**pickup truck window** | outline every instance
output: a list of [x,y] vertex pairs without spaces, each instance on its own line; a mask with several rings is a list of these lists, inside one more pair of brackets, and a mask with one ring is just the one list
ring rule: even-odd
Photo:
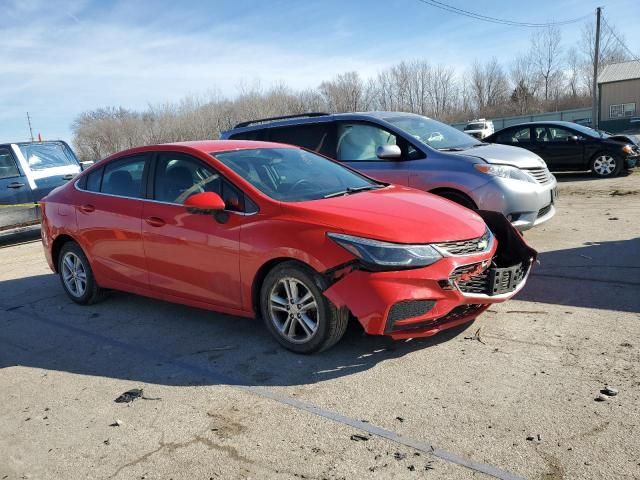
[[33,171],[40,171],[55,167],[79,165],[77,161],[66,149],[62,143],[52,142],[40,143],[18,144],[19,148],[29,164],[29,168]]
[[2,147],[0,150],[0,179],[5,178],[15,177],[20,175],[17,166],[9,149]]

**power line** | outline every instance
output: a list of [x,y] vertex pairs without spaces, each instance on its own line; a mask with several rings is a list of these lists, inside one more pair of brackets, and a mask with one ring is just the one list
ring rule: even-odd
[[616,34],[613,29],[608,23],[604,17],[602,20],[612,36],[622,47],[631,57],[633,60],[640,61],[640,57],[639,59],[630,49]]
[[492,23],[514,26],[534,28],[541,28],[566,25],[579,22],[591,16],[591,14],[572,19],[563,20],[556,22],[539,23],[529,22],[524,22],[487,16],[459,8],[436,0],[417,0],[423,3],[449,12]]

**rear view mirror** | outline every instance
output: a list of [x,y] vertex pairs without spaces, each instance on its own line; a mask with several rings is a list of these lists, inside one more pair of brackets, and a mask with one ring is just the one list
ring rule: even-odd
[[208,213],[221,211],[225,209],[225,204],[222,198],[217,193],[211,192],[202,192],[189,197],[185,200],[184,204],[191,213]]
[[390,145],[379,145],[376,149],[376,156],[380,159],[396,159],[400,158],[402,154],[399,146],[395,145]]

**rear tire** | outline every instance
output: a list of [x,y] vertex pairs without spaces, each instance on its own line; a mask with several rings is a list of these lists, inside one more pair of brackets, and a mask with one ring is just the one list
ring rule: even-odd
[[602,178],[611,178],[619,175],[623,167],[623,160],[618,156],[605,152],[599,152],[595,154],[590,163],[591,172],[597,177]]
[[308,354],[325,350],[336,344],[345,333],[350,315],[346,309],[338,309],[321,293],[326,287],[326,281],[314,271],[295,262],[286,262],[278,265],[269,272],[261,286],[260,305],[261,314],[268,330],[282,346],[296,353]]
[[431,192],[437,195],[452,201],[460,205],[472,210],[477,210],[478,208],[471,198],[464,193],[450,190],[440,191]]
[[75,302],[82,305],[89,305],[101,300],[104,296],[104,290],[99,287],[96,282],[89,262],[81,247],[75,242],[71,241],[64,244],[61,249],[58,260],[58,270],[61,282],[64,289],[68,296]]

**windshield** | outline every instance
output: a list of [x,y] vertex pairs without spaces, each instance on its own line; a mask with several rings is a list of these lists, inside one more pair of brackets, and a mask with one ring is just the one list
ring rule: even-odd
[[292,202],[321,199],[327,197],[353,193],[364,190],[379,188],[383,185],[367,178],[323,157],[304,150],[292,148],[259,148],[210,154],[269,197],[283,202]]
[[571,124],[570,128],[585,135],[598,138],[607,138],[609,135],[605,132],[596,130],[589,127],[578,124]]
[[397,117],[385,118],[386,121],[407,132],[422,142],[438,150],[462,150],[481,144],[478,140],[450,126],[426,117],[418,116],[408,116],[406,117]]
[[78,165],[78,161],[70,150],[65,144],[56,142],[49,142],[45,143],[35,143],[17,144],[20,150],[27,161],[30,169],[33,171],[39,171],[62,166]]
[[468,124],[464,129],[465,131],[470,130],[481,130],[485,128],[485,125],[482,123],[470,123],[472,124]]

